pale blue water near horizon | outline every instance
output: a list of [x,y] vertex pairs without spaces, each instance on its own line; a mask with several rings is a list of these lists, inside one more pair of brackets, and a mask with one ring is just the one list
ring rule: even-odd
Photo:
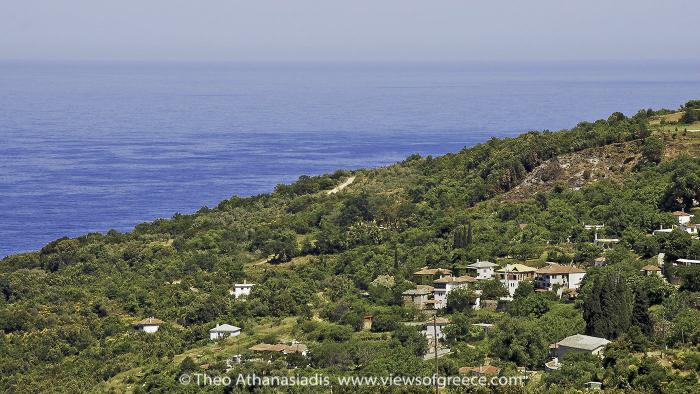
[[685,63],[563,64],[263,64],[103,63],[40,63],[0,62],[0,256],[37,249],[53,239],[112,229],[127,231],[138,223],[214,205],[234,194],[245,196],[271,191],[277,183],[289,183],[303,174],[319,174],[336,170],[387,165],[414,153],[438,155],[482,142],[493,136],[512,136],[531,130],[568,128],[583,120],[596,120],[618,110],[630,115],[640,108],[676,108],[689,99],[700,99],[700,64]]

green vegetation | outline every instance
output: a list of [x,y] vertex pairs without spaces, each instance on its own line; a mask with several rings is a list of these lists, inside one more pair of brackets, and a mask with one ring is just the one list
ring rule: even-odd
[[[443,345],[452,351],[438,360],[440,374],[456,375],[459,367],[493,363],[506,375],[518,375],[517,366],[535,371],[527,390],[556,392],[579,389],[588,381],[601,381],[605,388],[643,392],[697,392],[700,336],[700,267],[664,266],[664,278],[642,274],[641,267],[656,263],[657,253],[665,253],[667,263],[679,258],[700,259],[700,241],[680,230],[650,236],[653,230],[676,223],[671,211],[691,209],[700,198],[700,161],[694,151],[700,135],[674,137],[668,122],[658,120],[672,112],[644,110],[631,117],[616,112],[606,120],[582,123],[569,130],[526,133],[516,138],[496,139],[440,157],[412,156],[390,167],[301,178],[292,185],[278,185],[272,193],[246,198],[233,197],[212,208],[139,225],[130,233],[111,232],[54,240],[39,251],[6,257],[0,264],[0,390],[10,392],[152,391],[161,392],[192,392],[194,388],[177,383],[183,371],[233,376],[244,373],[275,375],[364,375],[427,376],[433,373],[434,361],[423,358],[430,345],[418,328],[402,323],[426,321],[422,312],[404,304],[401,293],[416,286],[414,272],[425,266],[448,268],[462,276],[476,259],[541,267],[548,261],[588,268],[580,294],[541,292],[525,281],[499,311],[471,308],[480,289],[481,299],[497,301],[508,293],[498,280],[487,280],[453,292],[440,316],[450,319]],[[549,360],[549,345],[573,334],[590,334],[614,340],[601,357],[576,354],[563,358],[560,370],[545,373],[543,365]],[[565,171],[557,161],[564,157],[598,158],[612,148],[624,152],[618,163],[573,173]],[[309,357],[298,354],[260,356],[247,350],[252,344],[296,341],[309,345]],[[211,343],[207,331],[218,323],[229,323],[244,329],[238,337]],[[137,332],[131,324],[152,315],[166,322],[156,334]],[[605,252],[584,224],[605,223],[598,236],[621,241]],[[228,290],[244,280],[256,284],[246,300],[232,298]],[[339,193],[325,193],[352,176],[356,179]],[[363,330],[363,316],[373,315],[372,329]],[[523,182],[538,170],[543,170],[539,182]],[[243,354],[243,364],[226,364],[236,354]],[[607,267],[594,267],[596,258],[606,256]],[[488,332],[474,323],[494,324]],[[686,114],[698,103],[690,101],[684,108]],[[224,392],[223,387],[207,387],[210,392]],[[509,194],[517,186],[521,194]]]

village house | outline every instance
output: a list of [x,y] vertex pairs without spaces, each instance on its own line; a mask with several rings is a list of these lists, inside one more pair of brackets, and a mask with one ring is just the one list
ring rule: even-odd
[[425,336],[430,340],[437,338],[438,340],[443,339],[445,335],[443,331],[444,327],[450,324],[450,321],[444,318],[437,318],[434,320],[430,320],[426,321],[423,325],[423,329],[421,333]]
[[682,259],[677,259],[675,264],[673,265],[679,265],[690,266],[698,264],[700,264],[700,260],[689,259],[681,258]]
[[430,294],[433,294],[430,290],[423,288],[418,288],[414,289],[407,290],[402,293],[402,297],[403,301],[406,306],[414,305],[416,308],[421,310],[426,308],[427,302],[428,304]]
[[536,271],[535,287],[552,291],[556,287],[567,289],[577,290],[580,286],[581,282],[586,274],[585,270],[573,265],[563,265],[552,263],[547,266]]
[[427,266],[422,268],[418,271],[414,272],[414,276],[416,277],[416,283],[426,285],[432,283],[432,280],[452,275],[452,271],[448,269],[440,268],[428,268]]
[[700,225],[692,224],[680,224],[677,226],[672,226],[669,228],[665,228],[662,224],[659,229],[653,231],[653,235],[656,235],[660,233],[665,233],[667,234],[673,232],[674,229],[679,229],[693,236],[697,236],[700,229]]
[[447,307],[447,299],[450,292],[459,288],[466,288],[470,283],[474,283],[477,281],[473,277],[467,276],[454,277],[450,276],[444,276],[444,277],[434,280],[433,285],[433,291],[434,309],[442,309]]
[[655,275],[662,277],[662,271],[660,267],[653,265],[649,264],[651,265],[646,265],[639,270],[646,276],[650,276]]
[[238,336],[241,332],[241,328],[227,324],[218,325],[218,323],[215,327],[209,330],[210,336],[210,340],[216,340],[228,337]]
[[676,217],[677,220],[680,225],[686,225],[690,223],[692,218],[694,217],[694,215],[687,213],[683,211],[676,211],[671,214]]
[[494,270],[498,265],[494,263],[487,261],[481,261],[477,259],[477,262],[469,265],[467,267],[469,274],[474,277],[478,280],[486,280],[491,279],[494,275]]
[[536,269],[522,264],[509,264],[501,269],[495,271],[499,280],[507,289],[511,297],[512,297],[521,282],[525,280],[529,280],[533,279],[536,271]]
[[458,369],[458,373],[461,375],[486,376],[497,376],[500,372],[500,368],[490,365],[483,365],[476,367],[462,367]]
[[159,319],[153,317],[149,317],[138,322],[133,325],[137,330],[148,333],[154,333],[158,331],[161,325],[163,325],[165,322]]
[[251,283],[247,283],[244,279],[244,282],[240,284],[235,284],[233,290],[230,291],[230,294],[234,296],[237,300],[240,297],[246,297],[250,295],[252,288],[255,285]]
[[570,352],[577,352],[588,353],[594,355],[602,356],[602,352],[605,346],[611,342],[606,339],[592,336],[577,334],[565,338],[558,342],[550,346],[558,360],[562,360],[565,355]]

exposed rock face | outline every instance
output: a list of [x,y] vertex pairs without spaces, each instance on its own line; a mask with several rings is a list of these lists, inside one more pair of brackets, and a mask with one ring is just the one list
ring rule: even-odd
[[571,188],[578,189],[587,184],[604,179],[621,180],[624,174],[632,170],[641,161],[640,145],[638,141],[616,144],[590,149],[574,153],[565,154],[549,160],[537,167],[517,186],[504,195],[505,200],[523,200],[532,197],[535,193],[551,190],[555,185],[564,184]]

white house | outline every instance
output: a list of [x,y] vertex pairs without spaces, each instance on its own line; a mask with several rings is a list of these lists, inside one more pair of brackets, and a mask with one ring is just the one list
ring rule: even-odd
[[676,262],[681,265],[690,266],[698,264],[700,264],[700,260],[687,259],[681,258],[682,259],[677,259]]
[[676,218],[679,224],[684,225],[685,225],[689,224],[694,215],[692,215],[683,211],[676,211],[672,213]]
[[498,278],[508,291],[511,297],[513,296],[516,289],[522,281],[533,279],[536,271],[536,269],[522,264],[509,264],[501,269],[495,271]]
[[608,339],[578,334],[576,334],[565,338],[555,344],[550,346],[555,352],[557,359],[561,360],[568,352],[580,352],[589,353],[593,355],[602,355],[601,353],[606,345],[611,342],[607,340]]
[[486,280],[491,279],[494,275],[494,270],[498,265],[494,263],[487,261],[481,261],[477,259],[477,262],[467,266],[468,272],[478,280]]
[[137,330],[148,333],[153,333],[157,332],[159,328],[165,322],[161,320],[153,317],[149,317],[134,324],[134,326]]
[[244,283],[240,284],[235,284],[233,290],[230,291],[230,294],[234,296],[235,298],[244,297],[250,295],[251,289],[255,285],[251,283],[247,283],[244,279]]
[[426,336],[430,340],[435,338],[440,339],[444,338],[445,334],[443,332],[444,327],[451,323],[450,321],[444,318],[436,318],[435,321],[431,320],[426,321],[423,326],[422,334]]
[[552,291],[554,287],[558,286],[565,289],[570,289],[577,290],[580,286],[581,283],[587,271],[573,265],[562,265],[553,263],[536,271],[535,287]]
[[656,235],[660,233],[670,233],[676,228],[680,229],[680,230],[688,233],[689,234],[697,236],[700,229],[700,225],[694,224],[680,224],[677,226],[673,226],[669,228],[664,228],[664,225],[660,226],[660,229],[654,230],[652,234]]
[[218,325],[218,323],[215,327],[209,330],[211,340],[215,340],[240,335],[241,332],[241,328],[227,324]]
[[447,299],[450,292],[456,289],[465,287],[472,283],[476,282],[475,278],[468,276],[453,277],[451,276],[446,276],[433,281],[433,296],[435,309],[441,309],[447,307]]

